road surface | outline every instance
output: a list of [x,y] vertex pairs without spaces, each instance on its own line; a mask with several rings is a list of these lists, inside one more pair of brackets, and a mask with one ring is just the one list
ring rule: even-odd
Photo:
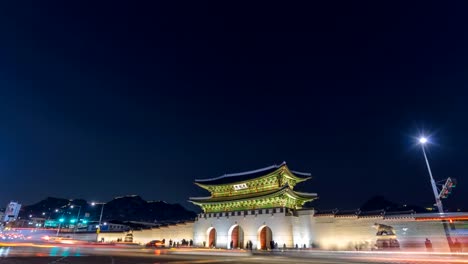
[[114,246],[76,245],[27,244],[15,244],[9,245],[1,244],[0,249],[0,264],[20,264],[24,263],[41,264],[79,264],[83,263],[116,264],[157,264],[170,263],[174,264],[195,263],[278,263],[314,263],[331,264],[354,263],[425,263],[429,264],[444,263],[468,263],[468,254],[460,254],[455,256],[447,254],[406,253],[396,252],[315,252],[308,251],[268,252],[257,252],[221,250],[191,249],[160,249],[130,248]]

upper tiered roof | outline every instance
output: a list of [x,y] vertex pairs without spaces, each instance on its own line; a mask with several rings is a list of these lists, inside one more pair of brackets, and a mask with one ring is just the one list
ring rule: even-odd
[[263,176],[268,175],[282,169],[290,173],[289,174],[293,177],[298,181],[304,181],[310,178],[311,174],[309,173],[300,172],[289,170],[287,167],[286,162],[284,162],[279,165],[274,165],[259,169],[244,172],[236,173],[225,174],[221,176],[213,178],[205,179],[196,179],[195,182],[199,185],[221,185],[230,184],[252,180],[256,179]]

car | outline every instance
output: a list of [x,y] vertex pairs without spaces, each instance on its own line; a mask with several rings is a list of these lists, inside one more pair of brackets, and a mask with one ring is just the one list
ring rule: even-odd
[[163,241],[159,240],[153,240],[149,242],[146,245],[146,247],[165,247],[165,243]]

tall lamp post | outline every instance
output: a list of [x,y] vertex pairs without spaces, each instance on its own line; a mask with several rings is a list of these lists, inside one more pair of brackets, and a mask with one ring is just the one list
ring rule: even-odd
[[440,198],[436,183],[432,175],[432,173],[427,156],[425,150],[425,146],[428,141],[429,140],[425,137],[420,137],[419,140],[420,146],[421,144],[423,154],[425,159],[426,164],[429,174],[432,187],[436,203],[439,213],[444,213],[443,208],[442,202]]
[[73,209],[75,207],[79,207],[78,213],[77,215],[76,224],[73,231],[75,233],[79,223],[79,218],[81,210],[82,207],[77,205],[71,205],[70,208]]
[[[64,217],[64,212],[62,212],[62,214],[59,220],[58,228],[57,230],[56,237],[60,237],[59,236],[61,225],[64,221],[63,215]],[[59,209],[55,209],[55,213],[58,213],[59,211]]]
[[101,228],[102,219],[103,215],[103,212],[105,204],[106,203],[102,203],[92,202],[91,205],[94,206],[98,205],[99,203],[101,206],[101,210],[99,220],[99,231]]
[[56,236],[58,239],[59,236],[61,225],[64,221],[64,219],[62,218],[60,218],[59,221],[58,229],[57,230]]
[[[437,209],[438,207],[439,214],[444,214],[443,207],[440,197],[439,191],[438,191],[436,183],[432,175],[432,173],[427,156],[425,150],[425,144],[427,144],[429,140],[425,137],[423,136],[419,138],[419,142],[422,148],[422,150],[425,160],[426,164],[429,174],[432,187],[436,203]],[[442,220],[442,222],[447,240],[449,248],[452,252],[452,243],[453,245],[451,238],[450,229],[448,225],[446,220]]]

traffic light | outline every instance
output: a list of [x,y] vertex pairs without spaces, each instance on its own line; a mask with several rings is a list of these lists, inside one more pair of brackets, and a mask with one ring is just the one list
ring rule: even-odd
[[448,178],[448,181],[450,181],[450,186],[451,188],[455,188],[457,183],[456,179],[452,178]]
[[83,220],[82,222],[83,224],[87,224],[88,221],[87,220]]
[[443,199],[448,197],[449,193],[450,195],[452,191],[453,190],[451,189],[456,187],[456,179],[448,178],[444,185],[443,186],[441,191],[439,195],[439,198]]
[[59,221],[61,223],[62,223],[66,220],[64,218],[60,218]]
[[71,223],[75,223],[77,221],[75,219],[71,219],[70,222]]

